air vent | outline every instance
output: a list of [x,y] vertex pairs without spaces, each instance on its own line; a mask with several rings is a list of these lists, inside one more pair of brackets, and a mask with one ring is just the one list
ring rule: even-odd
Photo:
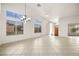
[[38,3],[37,6],[40,7],[41,7],[41,4]]

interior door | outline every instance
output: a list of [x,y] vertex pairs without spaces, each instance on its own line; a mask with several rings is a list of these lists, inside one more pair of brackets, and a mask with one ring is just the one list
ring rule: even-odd
[[54,29],[54,36],[58,36],[59,32],[59,30],[57,29],[59,29],[57,24],[56,26],[55,24]]

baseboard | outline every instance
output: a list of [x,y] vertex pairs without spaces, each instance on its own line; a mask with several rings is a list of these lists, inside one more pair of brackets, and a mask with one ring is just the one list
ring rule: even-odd
[[0,44],[0,46],[3,45],[9,44],[22,41],[30,39],[35,39],[46,36],[48,34],[43,34],[45,35],[41,35],[37,37],[35,37],[24,39],[16,41],[8,42]]

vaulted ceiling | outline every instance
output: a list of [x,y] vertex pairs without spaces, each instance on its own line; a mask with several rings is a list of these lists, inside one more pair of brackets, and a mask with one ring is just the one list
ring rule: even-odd
[[28,14],[32,17],[36,16],[34,17],[38,16],[42,16],[47,18],[50,19],[57,16],[60,17],[65,17],[72,16],[79,15],[79,4],[77,3],[42,3],[38,4],[41,6],[37,6],[39,5],[35,3],[36,4],[32,3],[27,3],[26,6],[27,14]]
[[[61,17],[66,17],[78,15],[79,17],[79,4],[77,3],[38,3],[40,4],[36,3],[25,3],[27,4],[22,3],[18,4],[19,3],[13,3],[15,4],[9,3],[11,4],[7,3],[9,4],[2,4],[3,5],[7,6],[4,8],[7,8],[12,9],[16,11],[16,9],[19,13],[21,10],[24,14],[26,9],[26,12],[27,16],[33,18],[41,16],[47,19],[47,20],[51,20],[56,17],[63,18]],[[1,7],[1,4],[0,5]],[[26,8],[25,9],[25,7],[26,7]],[[0,9],[1,11],[1,8]]]

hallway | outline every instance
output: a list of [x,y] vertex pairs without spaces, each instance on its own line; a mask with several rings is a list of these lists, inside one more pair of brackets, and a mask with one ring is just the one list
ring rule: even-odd
[[18,55],[21,56],[19,55],[26,56],[57,56],[60,55],[58,56],[62,55],[67,56],[65,55],[70,56],[71,54],[71,56],[75,55],[73,56],[78,56],[79,54],[79,40],[78,42],[79,38],[77,37],[60,37],[48,36],[44,36],[39,38],[33,39],[29,39],[15,42],[6,44],[0,46],[0,55],[15,56],[15,55],[18,56]]

